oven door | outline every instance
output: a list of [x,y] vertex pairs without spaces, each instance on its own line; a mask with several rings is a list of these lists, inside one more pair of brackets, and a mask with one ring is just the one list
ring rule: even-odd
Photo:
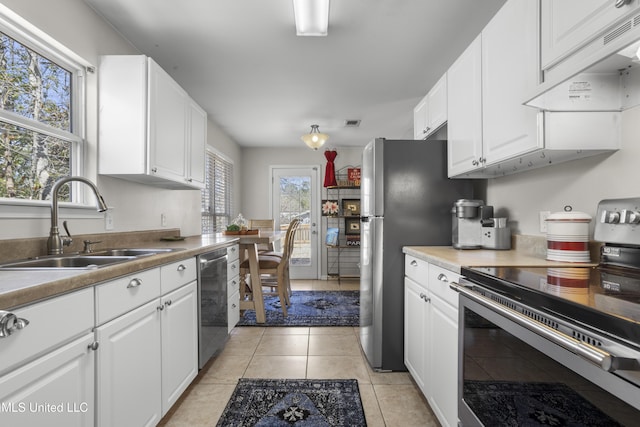
[[464,286],[451,286],[460,292],[459,315],[459,417],[461,426],[532,425],[637,425],[640,415],[640,387],[595,364],[606,364],[597,352],[580,356],[547,338],[531,330],[531,325],[525,326],[518,320],[505,316],[500,304],[469,289],[475,285],[468,283]]

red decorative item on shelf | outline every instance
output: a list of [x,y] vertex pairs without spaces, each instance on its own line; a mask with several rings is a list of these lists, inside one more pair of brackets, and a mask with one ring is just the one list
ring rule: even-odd
[[334,150],[325,150],[324,155],[327,160],[324,183],[324,187],[336,186],[337,185],[335,173],[335,168],[334,161],[337,156],[337,152]]

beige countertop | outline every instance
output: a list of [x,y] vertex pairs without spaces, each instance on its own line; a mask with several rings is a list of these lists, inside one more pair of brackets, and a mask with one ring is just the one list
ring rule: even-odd
[[192,257],[202,253],[234,243],[239,240],[236,236],[201,236],[189,237],[181,241],[147,241],[138,245],[126,245],[127,248],[141,247],[146,248],[173,248],[181,250],[141,257],[125,262],[90,270],[0,270],[0,309],[7,309],[16,307],[64,293],[130,274],[135,272]]
[[490,267],[494,266],[515,267],[534,267],[585,266],[596,266],[598,263],[577,263],[549,261],[542,256],[530,253],[524,250],[489,250],[485,249],[467,250],[458,250],[448,246],[408,246],[403,248],[404,253],[455,272],[460,273],[461,267]]

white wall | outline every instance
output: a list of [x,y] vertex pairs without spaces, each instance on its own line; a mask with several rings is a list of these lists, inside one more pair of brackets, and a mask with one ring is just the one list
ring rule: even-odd
[[[158,189],[109,177],[97,176],[98,112],[97,73],[87,77],[87,94],[88,108],[87,125],[86,176],[96,182],[107,203],[111,207],[115,225],[114,232],[155,229],[161,228],[160,219],[161,213],[166,215],[168,228],[180,228],[183,235],[200,234],[200,190],[170,190]],[[95,66],[99,64],[99,56],[105,54],[139,54],[136,49],[81,0],[2,0],[4,5]],[[4,209],[5,215],[0,215],[0,239],[47,236],[49,229],[49,215],[47,209],[35,209],[27,215],[8,215],[6,207],[0,205],[0,214]],[[241,167],[240,147],[214,124],[210,119],[208,126],[208,143],[234,161],[236,180],[240,183]],[[105,231],[103,215],[89,214],[87,218],[70,218],[69,223],[72,234],[100,233]],[[61,212],[60,222],[65,219],[65,213]]]
[[[301,141],[301,148],[243,148],[242,153],[242,165],[245,172],[241,188],[242,194],[241,199],[242,213],[245,218],[268,218],[272,217],[269,204],[270,196],[270,166],[321,166],[321,186],[324,181],[326,161],[323,148],[317,151],[306,148]],[[335,148],[338,154],[335,160],[336,171],[347,165],[361,165],[362,146],[358,148]],[[324,189],[318,199],[327,196]]]
[[487,203],[493,205],[496,210],[501,209],[511,220],[512,231],[518,234],[534,235],[540,234],[538,212],[546,210],[553,212],[562,211],[565,205],[571,205],[574,211],[582,211],[592,215],[591,230],[593,231],[598,202],[603,199],[613,198],[640,197],[640,188],[638,188],[638,167],[640,159],[640,106],[622,113],[622,148],[613,154],[598,156],[546,167],[537,170],[500,178],[488,180],[487,189]]

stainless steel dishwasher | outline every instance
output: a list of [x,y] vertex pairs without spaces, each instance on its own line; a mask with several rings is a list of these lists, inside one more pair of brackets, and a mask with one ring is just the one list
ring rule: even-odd
[[223,248],[197,256],[198,266],[198,289],[199,311],[199,367],[201,368],[208,362],[210,358],[222,349],[228,337],[227,279],[227,249]]

